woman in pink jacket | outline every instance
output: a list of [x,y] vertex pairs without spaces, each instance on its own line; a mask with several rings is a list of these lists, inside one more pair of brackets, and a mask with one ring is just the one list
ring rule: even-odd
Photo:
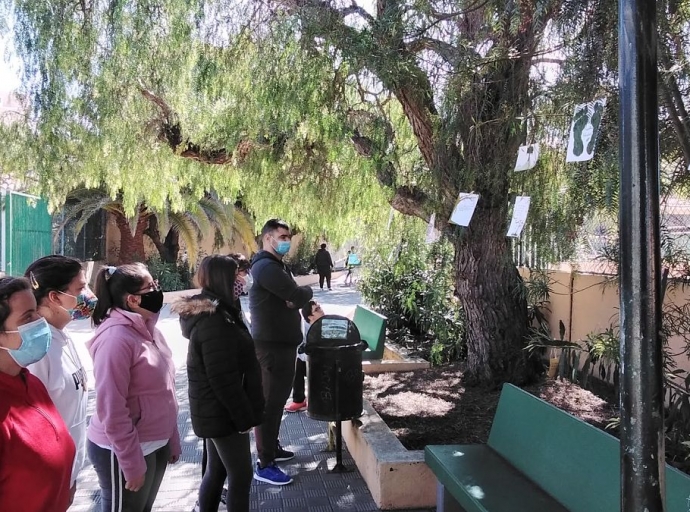
[[178,406],[175,394],[175,370],[170,351],[161,332],[155,327],[163,302],[163,294],[143,264],[138,263],[116,267],[105,267],[99,272],[95,287],[98,302],[92,318],[97,330],[88,347],[94,363],[94,375],[96,394],[96,409],[87,431],[87,452],[98,476],[101,492],[102,511],[151,512],[168,463],[174,463],[180,458],[181,450],[177,421]]

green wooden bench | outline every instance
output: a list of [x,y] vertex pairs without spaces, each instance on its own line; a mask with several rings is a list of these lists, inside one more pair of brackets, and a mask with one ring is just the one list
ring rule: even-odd
[[[425,447],[425,460],[438,479],[437,512],[466,512],[475,511],[500,512],[620,512],[620,445],[617,439],[591,425],[512,385],[506,384],[503,388],[487,445],[467,445],[429,446]],[[666,464],[666,496],[668,512],[688,512],[690,501],[690,477]]]
[[386,322],[387,318],[363,306],[357,305],[353,320],[359,331],[361,339],[368,343],[368,349],[364,351],[362,356],[363,360],[383,359],[385,342]]

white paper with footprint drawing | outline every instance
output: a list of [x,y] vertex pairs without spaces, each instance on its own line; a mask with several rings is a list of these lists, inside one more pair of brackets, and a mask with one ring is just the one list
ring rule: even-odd
[[539,143],[535,144],[532,144],[519,147],[518,154],[514,171],[524,171],[532,169],[536,166],[539,156]]
[[570,132],[568,145],[566,162],[581,162],[591,160],[594,154],[595,145],[606,103],[606,98],[601,98],[588,103],[576,105]]
[[530,205],[530,196],[517,196],[515,201],[511,223],[507,235],[509,237],[519,237],[523,229],[527,219]]

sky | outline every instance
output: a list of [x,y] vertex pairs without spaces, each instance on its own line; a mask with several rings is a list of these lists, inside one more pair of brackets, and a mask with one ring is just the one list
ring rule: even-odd
[[[21,62],[14,52],[13,35],[11,31],[12,25],[11,16],[8,16],[7,22],[10,27],[10,31],[0,36],[0,91],[12,91],[20,86]],[[374,6],[375,0],[359,0],[358,4],[371,13],[375,12]]]
[[0,91],[8,91],[16,89],[20,84],[20,60],[14,55],[13,36],[12,32],[8,32],[0,36]]

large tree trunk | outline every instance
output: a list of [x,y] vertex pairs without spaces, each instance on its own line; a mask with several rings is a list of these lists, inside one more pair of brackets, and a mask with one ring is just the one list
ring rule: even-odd
[[131,232],[130,224],[125,216],[119,213],[115,213],[114,218],[120,234],[120,245],[118,259],[118,264],[124,264],[145,261],[144,233],[148,225],[148,216],[140,213],[134,234]]
[[482,207],[480,200],[470,226],[455,243],[456,255],[456,290],[466,315],[467,353],[465,380],[467,384],[496,384],[507,381],[519,384],[529,381],[533,373],[524,349],[527,332],[527,305],[525,297],[521,290],[522,283],[510,253],[510,249],[505,235],[506,223],[504,209]]
[[167,234],[164,243],[165,252],[165,256],[164,261],[171,263],[177,263],[179,257],[180,247],[179,236],[179,232],[174,229],[170,229]]
[[154,215],[150,215],[148,225],[144,232],[145,235],[149,237],[159,253],[161,261],[168,263],[177,263],[179,255],[179,233],[175,230],[171,228],[166,235],[165,240],[161,240],[161,236],[158,223],[158,218]]

